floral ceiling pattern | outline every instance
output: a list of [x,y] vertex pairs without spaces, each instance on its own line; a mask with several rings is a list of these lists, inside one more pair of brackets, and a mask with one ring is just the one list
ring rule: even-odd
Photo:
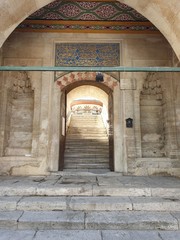
[[128,6],[118,1],[110,0],[71,0],[73,1],[65,0],[57,0],[53,2],[40,9],[31,15],[23,22],[17,27],[16,31],[49,32],[75,32],[82,33],[80,32],[89,33],[126,33],[130,34],[135,33],[141,34],[143,33],[147,33],[157,34],[158,32],[157,28],[143,16],[135,10]]
[[147,21],[147,19],[130,7],[122,3],[114,1],[77,1],[61,1],[57,0],[49,4],[43,8],[42,8],[30,16],[28,19],[41,20],[74,20],[95,21],[143,21]]

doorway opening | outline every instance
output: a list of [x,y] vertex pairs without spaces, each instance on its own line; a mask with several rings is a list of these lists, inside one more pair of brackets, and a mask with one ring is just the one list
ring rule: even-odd
[[113,103],[112,90],[103,84],[89,81],[82,81],[82,82],[71,84],[64,89],[61,96],[61,134],[60,141],[59,168],[60,170],[69,169],[84,169],[88,170],[95,169],[108,169],[112,171],[114,170],[113,147]]

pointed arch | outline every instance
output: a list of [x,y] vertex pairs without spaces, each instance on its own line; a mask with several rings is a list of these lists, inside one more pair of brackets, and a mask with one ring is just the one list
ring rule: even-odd
[[[179,0],[172,0],[168,2],[164,3],[163,1],[151,0],[152,1],[146,0],[142,1],[128,0],[121,0],[120,2],[128,5],[133,8],[140,13],[154,24],[161,32],[169,42],[180,60],[180,51],[179,44],[180,32],[179,17],[178,12],[179,14]],[[1,47],[8,37],[21,22],[34,12],[55,0],[27,0],[26,2],[17,0],[15,0],[13,5],[11,0],[1,0],[0,6],[2,10],[0,19],[2,24],[1,25],[0,45]]]

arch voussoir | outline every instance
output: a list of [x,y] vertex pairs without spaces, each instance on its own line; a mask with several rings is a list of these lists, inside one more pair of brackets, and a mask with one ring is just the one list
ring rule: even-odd
[[[57,84],[61,90],[62,90],[69,85],[75,82],[86,81],[96,81],[96,72],[71,72],[57,79]],[[111,89],[113,90],[114,87],[117,86],[118,82],[117,82],[118,80],[109,75],[105,73],[104,75],[103,73],[104,79],[104,81],[100,84],[103,84],[107,86]]]

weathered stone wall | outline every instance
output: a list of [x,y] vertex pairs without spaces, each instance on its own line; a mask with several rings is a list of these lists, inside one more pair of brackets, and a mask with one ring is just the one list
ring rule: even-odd
[[162,108],[163,102],[163,94],[160,80],[156,78],[158,77],[153,73],[148,75],[144,82],[140,97],[140,115],[141,135],[142,153],[142,157],[165,157],[165,153],[164,149],[165,145],[165,128],[164,119],[163,106]]
[[7,89],[7,103],[6,110],[7,108],[5,119],[6,125],[5,123],[4,155],[7,156],[12,156],[31,155],[33,124],[34,97],[33,91],[31,87],[31,82],[28,76],[27,72],[18,72],[14,74],[14,78],[9,79],[10,83],[10,88]]
[[[155,74],[152,81],[149,80],[149,73],[124,73],[120,75],[120,82],[113,88],[114,128],[114,142],[115,170],[129,174],[143,175],[152,174],[164,174],[179,175],[179,156],[180,140],[178,134],[180,130],[180,119],[179,114],[180,110],[180,98],[178,93],[179,83],[179,74]],[[58,170],[60,145],[59,142],[59,137],[61,133],[60,116],[62,112],[61,105],[61,90],[55,82],[53,73],[41,72],[29,72],[28,75],[31,85],[30,90],[27,94],[24,92],[17,93],[15,99],[12,87],[12,73],[5,73],[0,75],[1,79],[0,84],[0,108],[1,112],[0,121],[0,154],[1,174],[42,174]],[[36,65],[53,66],[55,57],[54,52],[54,47],[56,42],[89,42],[87,43],[112,42],[119,43],[121,47],[120,56],[120,65],[131,66],[170,66],[175,62],[175,58],[169,45],[161,35],[156,36],[138,35],[131,36],[115,35],[72,34],[34,33],[14,33],[4,45],[3,50],[2,64],[9,65]],[[133,118],[133,128],[126,128],[125,119],[129,118]],[[23,120],[22,116],[26,116]],[[16,128],[16,136],[14,133]]]

